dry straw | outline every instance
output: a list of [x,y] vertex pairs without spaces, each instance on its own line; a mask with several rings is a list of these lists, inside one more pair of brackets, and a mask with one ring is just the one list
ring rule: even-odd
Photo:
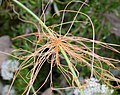
[[[31,11],[21,3],[20,2],[16,0],[11,0],[15,3],[21,7],[25,10],[38,21],[41,27],[42,31],[43,32],[38,32],[24,35],[14,38],[14,40],[19,38],[23,38],[28,40],[29,41],[27,38],[24,37],[29,36],[38,36],[37,42],[35,43],[36,45],[35,51],[33,52],[22,50],[21,51],[28,53],[28,55],[21,58],[20,59],[24,60],[21,64],[18,71],[15,73],[15,77],[13,79],[11,86],[13,85],[14,81],[19,73],[19,71],[30,66],[34,66],[33,67],[30,74],[31,74],[29,83],[26,82],[28,85],[23,93],[24,94],[29,95],[30,90],[33,89],[34,93],[34,95],[36,95],[36,94],[46,82],[49,77],[51,78],[51,86],[52,84],[52,68],[55,64],[59,70],[60,70],[67,80],[70,85],[69,80],[73,81],[71,87],[76,88],[74,87],[78,87],[83,95],[84,95],[84,85],[81,85],[81,84],[78,78],[79,78],[80,73],[76,68],[76,63],[79,63],[87,67],[91,70],[91,78],[94,77],[96,77],[108,85],[112,87],[114,86],[110,85],[110,81],[115,81],[120,84],[120,80],[114,77],[114,76],[110,71],[103,68],[103,64],[105,64],[109,66],[111,68],[119,70],[120,69],[113,64],[114,63],[119,63],[120,61],[115,59],[103,57],[99,55],[94,53],[95,49],[95,44],[106,48],[118,53],[120,53],[119,51],[112,47],[113,46],[120,46],[118,45],[105,43],[98,41],[95,40],[95,33],[94,26],[91,19],[90,18],[87,14],[80,12],[81,8],[85,5],[87,5],[86,2],[84,2],[78,1],[82,3],[82,5],[78,11],[71,10],[67,10],[67,6],[73,2],[75,1],[73,1],[69,2],[65,9],[58,12],[63,12],[63,14],[61,24],[56,25],[56,27],[60,26],[59,34],[50,28],[46,26],[44,22]],[[76,21],[76,19],[79,14],[86,16],[91,24],[93,32],[93,39],[89,39],[81,37],[74,36],[70,36],[68,35],[70,30],[71,30],[73,24],[76,23],[80,22],[81,21]],[[44,83],[43,84],[39,89],[35,91],[33,87],[34,82],[37,76],[43,65],[48,59],[51,64],[51,68],[49,73]],[[66,12],[72,12],[76,13],[75,17],[74,17],[73,21],[68,22],[64,23],[63,20],[64,20],[64,16]],[[71,23],[71,25],[65,35],[61,35],[62,27],[65,24],[69,24],[67,23]],[[61,57],[65,59],[67,64],[65,65],[66,64],[63,65],[60,61]],[[46,41],[45,39],[47,39],[47,42],[44,45],[40,46],[39,45],[40,41]],[[86,43],[91,43],[92,45],[92,49],[86,45],[88,44]],[[34,59],[34,61],[28,65],[28,63],[32,60],[30,59]],[[57,89],[52,87],[53,91],[54,90]],[[35,26],[39,29],[37,25]],[[33,43],[32,41],[29,42]],[[73,42],[74,44],[70,43]],[[119,87],[119,86],[120,85],[116,86]],[[22,76],[21,77],[24,79]]]

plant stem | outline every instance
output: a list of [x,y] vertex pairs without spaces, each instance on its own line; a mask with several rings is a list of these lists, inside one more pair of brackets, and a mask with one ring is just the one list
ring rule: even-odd
[[75,71],[73,67],[72,68],[72,64],[69,59],[67,55],[61,46],[60,45],[60,50],[63,55],[65,59],[68,64],[68,66],[70,69],[75,79],[75,82],[78,87],[80,90],[82,95],[84,95],[84,93],[82,89],[81,90],[81,85],[79,81]]
[[37,16],[29,9],[21,3],[20,2],[16,0],[11,0],[16,3],[21,7],[24,9],[37,20],[39,21],[40,25],[44,27],[47,31],[47,33],[48,31],[51,36],[53,36],[53,35],[49,28],[43,23],[41,19]]
[[[75,71],[74,68],[73,68],[71,63],[67,55],[63,49],[64,48],[60,47],[60,50],[63,55],[65,59],[68,64],[68,66],[70,69],[75,79],[76,84],[80,90],[82,95],[84,95],[84,93],[82,89],[81,90],[81,85],[79,81]],[[40,25],[44,28],[45,28],[48,33],[49,31],[49,33],[52,37],[53,35],[49,28],[43,23],[41,19],[37,16],[29,9],[21,3],[20,2],[16,0],[11,0],[16,3],[21,7],[24,9],[37,20],[38,20]],[[34,92],[34,89],[33,90]]]
[[33,86],[31,87],[34,94],[35,95],[37,95],[35,90]]

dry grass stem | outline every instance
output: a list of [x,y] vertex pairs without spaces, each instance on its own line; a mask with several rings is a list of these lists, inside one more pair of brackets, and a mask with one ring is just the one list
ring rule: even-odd
[[[30,76],[29,81],[27,86],[25,90],[22,95],[27,94],[25,95],[29,95],[29,93],[42,67],[46,62],[51,65],[50,70],[43,84],[34,93],[35,94],[44,86],[48,79],[49,77],[51,81],[50,84],[52,89],[54,90],[57,88],[52,87],[54,85],[52,81],[52,68],[55,66],[59,69],[66,79],[70,87],[76,87],[84,89],[84,83],[83,85],[79,84],[77,84],[78,79],[81,74],[76,68],[77,63],[81,65],[81,67],[79,68],[86,67],[91,71],[91,77],[95,77],[97,78],[106,84],[110,86],[115,88],[117,87],[120,88],[119,82],[120,84],[120,82],[119,78],[117,78],[111,73],[110,69],[120,70],[120,68],[115,65],[120,62],[120,60],[115,59],[101,56],[98,54],[94,52],[98,50],[102,51],[98,48],[94,46],[96,46],[108,49],[119,54],[120,52],[114,47],[119,47],[120,45],[111,44],[98,41],[95,40],[95,33],[94,26],[92,22],[92,21],[88,15],[82,12],[80,12],[81,8],[85,5],[89,5],[85,2],[79,1],[74,1],[82,3],[78,11],[71,10],[67,10],[68,7],[74,0],[67,4],[64,10],[60,10],[59,12],[63,12],[63,14],[62,19],[60,24],[52,25],[48,27],[41,20],[40,23],[41,27],[42,25],[41,30],[40,30],[37,24],[32,23],[38,30],[38,32],[27,34],[13,38],[13,40],[22,39],[23,39],[33,44],[34,48],[32,51],[29,51],[20,49],[21,55],[19,56],[19,60],[24,60],[20,65],[18,71],[16,72],[11,85],[12,86],[17,76],[20,75],[24,81],[26,80],[19,74],[21,70],[29,67],[29,66],[33,68],[29,71]],[[74,36],[69,36],[70,33],[69,33],[74,23],[79,23],[82,21],[77,21],[76,19],[78,15],[82,15],[88,18],[90,20],[86,23],[90,23],[92,28],[93,35],[92,39]],[[76,13],[72,21],[66,22],[64,22],[64,17],[66,12],[72,13]],[[62,35],[62,26],[66,24],[70,24],[70,26],[68,30],[65,35]],[[68,58],[70,64],[62,63],[61,60],[62,59],[66,60],[61,51],[61,47],[64,52]],[[27,38],[29,36],[33,36],[36,40],[37,41],[33,41]],[[112,81],[116,82],[119,86],[114,86],[109,83]],[[60,27],[58,32],[51,30],[55,28],[56,27]],[[45,22],[45,17],[44,9],[41,18],[43,17]],[[14,8],[14,12],[19,16],[19,15]],[[90,43],[92,47],[90,47],[86,44]],[[108,69],[104,69],[104,65],[108,67]],[[48,2],[45,8],[47,7],[50,2]],[[71,69],[71,67],[74,71],[73,73]],[[27,22],[31,24],[31,21]],[[23,53],[23,57],[21,57],[22,55]],[[12,0],[15,1],[17,0]],[[30,61],[33,60],[32,62]]]

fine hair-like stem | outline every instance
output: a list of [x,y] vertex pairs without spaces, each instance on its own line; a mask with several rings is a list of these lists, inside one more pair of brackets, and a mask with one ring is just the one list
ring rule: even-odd
[[[80,90],[82,94],[83,95],[84,95],[84,93],[82,89],[81,90],[81,85],[79,81],[75,71],[73,67],[72,68],[71,63],[67,55],[63,49],[62,47],[59,47],[61,52],[65,59],[71,72],[72,72],[74,79],[75,77],[75,82],[78,87]],[[38,17],[29,9],[21,3],[20,2],[16,0],[11,0],[16,3],[21,7],[24,9],[37,20],[42,27],[45,28],[48,33],[53,37],[54,37],[54,36],[50,29],[43,23],[41,19],[38,18],[40,17]],[[29,89],[30,90],[32,86],[30,86]],[[27,95],[29,94],[29,90],[27,93]]]

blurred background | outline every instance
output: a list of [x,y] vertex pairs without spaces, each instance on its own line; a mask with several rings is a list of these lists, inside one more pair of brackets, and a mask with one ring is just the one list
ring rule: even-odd
[[[22,48],[22,49],[30,51],[34,50],[34,45],[30,44],[27,40],[21,39],[12,40],[14,39],[12,38],[22,35],[37,32],[37,31],[36,27],[32,24],[30,23],[26,23],[27,20],[31,21],[35,23],[37,22],[34,18],[30,16],[27,12],[19,7],[11,1],[10,3],[10,0],[0,0],[0,75],[1,73],[0,80],[0,95],[5,95],[5,94],[8,90],[10,84],[11,84],[14,72],[17,70],[18,66],[20,63],[16,61],[15,57],[8,56],[14,49],[18,49]],[[95,32],[96,36],[95,39],[104,42],[109,43],[116,44],[120,45],[120,0],[88,0],[87,3],[89,6],[84,5],[81,10],[81,12],[86,13],[92,20],[95,27]],[[52,1],[46,0],[19,0],[21,3],[25,5],[44,21],[45,20],[45,24],[52,27],[55,31],[59,31],[59,27],[54,27],[51,25],[56,25],[60,23],[61,21],[62,16],[62,12],[59,11],[62,10],[66,7],[65,6],[72,0],[50,0]],[[77,18],[78,21],[85,21],[80,23],[75,23],[70,31],[71,35],[84,37],[92,39],[92,29],[90,23],[88,23],[88,18],[82,15],[78,15]],[[11,91],[11,95],[20,95],[24,90],[27,84],[24,82],[20,76],[18,76]],[[58,69],[54,68],[53,73],[54,77],[53,78],[55,87],[63,87],[67,86],[67,84],[64,77],[63,77]],[[49,71],[46,70],[51,66],[48,64],[44,64],[43,68],[42,68],[34,85],[35,89],[39,87],[44,81]],[[95,51],[100,55],[110,57],[120,60],[120,55],[108,50],[103,49],[100,47],[102,51]],[[40,91],[38,95],[51,95],[49,89],[50,85],[49,84],[49,79],[48,81],[45,85]],[[82,4],[83,3],[73,2],[66,8],[70,10],[75,10],[77,11]],[[90,73],[90,70],[86,70],[86,68],[80,68],[79,70],[81,73],[81,78],[85,78],[89,77]],[[64,22],[71,21],[72,21],[76,13],[71,13],[67,12],[65,15]],[[64,35],[68,29],[70,25],[71,24],[67,24],[63,26],[62,31],[61,33]],[[29,72],[30,68],[25,68],[27,69],[24,69],[20,72],[22,76],[27,76],[25,75]],[[120,74],[120,72],[112,70],[113,74],[118,77]],[[36,41],[36,37],[26,37],[30,40],[34,42]],[[119,95],[119,91],[120,90],[116,89],[113,95]],[[44,20],[44,16],[41,17],[44,8],[45,19]],[[65,95],[71,95],[66,93],[70,92],[71,91],[67,91],[66,90]],[[24,19],[26,21],[22,21],[18,18]],[[59,95],[56,91],[55,93],[54,91],[55,95]],[[19,55],[21,54],[14,53],[14,55]],[[45,7],[48,3],[48,5],[45,10]],[[18,12],[19,14],[18,15],[14,12]],[[120,49],[120,48],[116,47],[119,51]],[[113,83],[113,85],[117,85],[115,84]],[[11,63],[11,65],[8,64]],[[83,1],[85,0],[80,0]]]

